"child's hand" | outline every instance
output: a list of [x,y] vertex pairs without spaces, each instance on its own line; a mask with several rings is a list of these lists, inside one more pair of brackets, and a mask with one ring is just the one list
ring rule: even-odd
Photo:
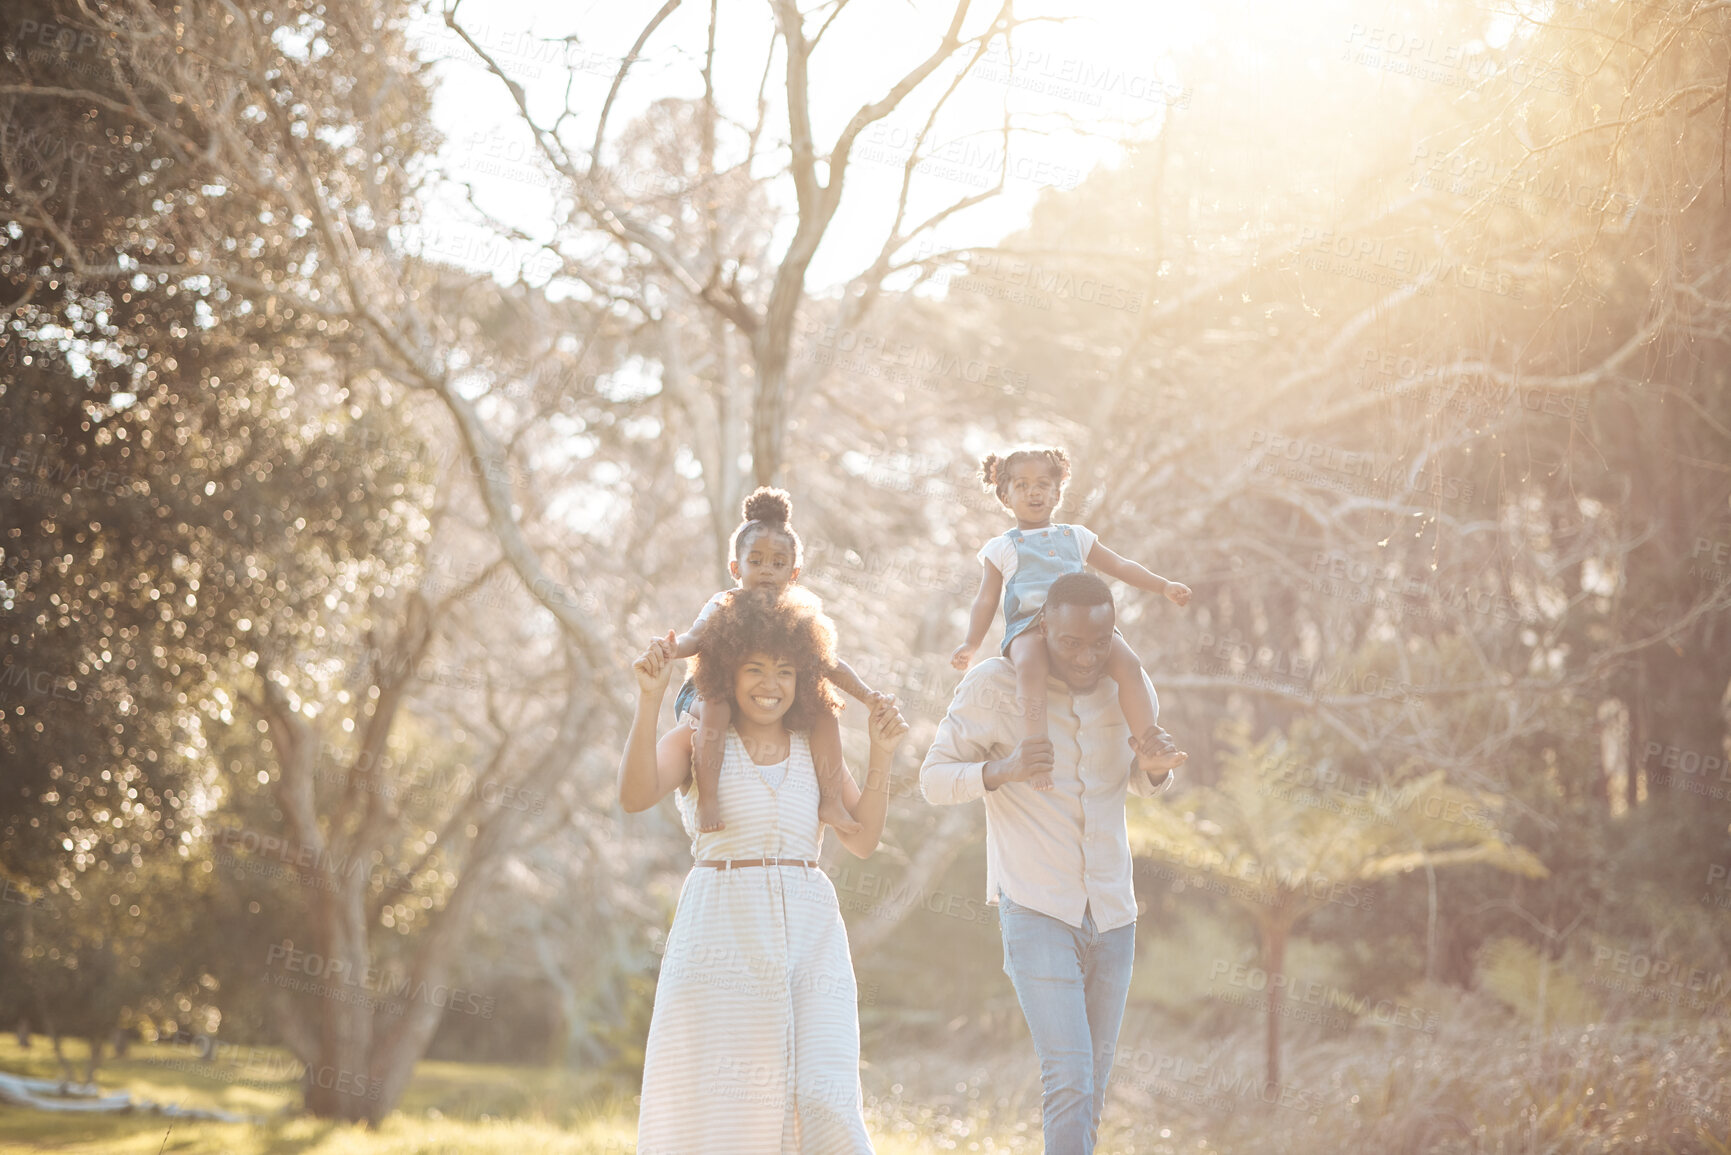
[[964,672],[968,669],[978,646],[965,643],[953,652],[951,662],[953,668]]
[[664,694],[671,674],[676,633],[670,629],[665,637],[651,639],[646,650],[633,665],[640,693],[646,696]]
[[1191,589],[1181,583],[1170,582],[1163,592],[1166,597],[1175,604],[1179,606],[1186,606],[1191,596]]
[[[1187,760],[1189,754],[1178,750],[1175,742],[1164,728],[1156,725],[1150,727],[1140,739],[1134,736],[1130,737],[1129,744],[1139,768],[1156,778],[1163,776]],[[1167,777],[1166,784],[1170,785],[1171,779]]]
[[868,730],[872,749],[893,753],[900,745],[902,739],[909,730],[909,725],[899,711],[893,706],[893,699],[881,703],[875,708],[868,722]]

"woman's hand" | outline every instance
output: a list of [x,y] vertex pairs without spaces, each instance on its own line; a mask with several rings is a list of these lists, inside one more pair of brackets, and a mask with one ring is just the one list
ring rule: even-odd
[[868,731],[873,752],[893,754],[899,747],[902,739],[909,730],[909,725],[895,705],[895,698],[891,695],[884,697],[869,718]]
[[636,674],[640,695],[659,698],[664,695],[671,675],[676,635],[671,628],[664,637],[651,639],[645,652],[634,662],[632,667]]
[[1188,586],[1177,582],[1169,582],[1163,592],[1166,597],[1175,604],[1179,606],[1187,605],[1192,591]]

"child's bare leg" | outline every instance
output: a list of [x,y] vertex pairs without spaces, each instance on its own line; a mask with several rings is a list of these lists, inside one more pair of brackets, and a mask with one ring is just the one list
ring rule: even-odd
[[[1108,672],[1118,686],[1120,707],[1139,750],[1151,753],[1157,750],[1158,735],[1156,706],[1143,677],[1143,669],[1138,657],[1121,636],[1114,636],[1107,666]],[[1153,755],[1156,769],[1169,769],[1183,763],[1189,755],[1175,751]]]
[[711,701],[699,698],[693,709],[699,723],[694,747],[693,768],[697,786],[698,829],[701,833],[723,830],[725,825],[720,816],[719,797],[719,780],[723,758],[724,736],[731,720],[731,711],[726,701]]
[[834,715],[823,712],[811,731],[810,746],[820,790],[819,819],[845,833],[856,833],[862,828],[846,807],[840,777],[845,772],[839,723]]
[[[1047,737],[1046,705],[1048,662],[1044,636],[1028,629],[1016,637],[1010,645],[1009,656],[1016,670],[1017,686],[1017,702],[1020,707],[1025,737]],[[1054,787],[1050,772],[1041,771],[1031,777],[1028,782],[1038,790],[1050,790]]]

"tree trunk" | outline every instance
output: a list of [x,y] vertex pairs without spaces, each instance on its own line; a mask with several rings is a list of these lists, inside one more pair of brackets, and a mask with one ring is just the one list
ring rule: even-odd
[[1281,1006],[1283,998],[1283,965],[1289,927],[1281,922],[1271,920],[1261,925],[1262,938],[1263,964],[1269,979],[1267,998],[1267,1018],[1265,1044],[1265,1060],[1266,1084],[1277,1087],[1280,1079],[1279,1043]]
[[[354,1121],[368,1120],[371,1108],[361,1076],[367,1071],[373,1033],[373,1012],[365,1000],[372,995],[366,980],[370,967],[365,906],[365,873],[353,870],[339,893],[320,900],[313,911],[316,952],[324,958],[326,984],[362,1001],[352,1003],[335,996],[321,999],[318,1014],[319,1062],[307,1064],[306,1108],[316,1116]],[[334,962],[342,967],[334,975],[330,969]]]
[[759,486],[775,485],[782,466],[782,447],[786,424],[788,347],[785,340],[778,340],[772,333],[767,339],[756,342],[758,386],[752,417],[752,461],[755,483]]
[[[407,973],[408,1005],[400,1017],[382,1029],[361,1070],[368,1080],[364,1119],[375,1125],[397,1105],[412,1075],[414,1065],[425,1051],[446,1009],[420,994],[447,985],[479,905],[493,895],[493,883],[505,859],[519,847],[524,813],[503,807],[481,822],[457,885],[433,925],[423,936]],[[551,790],[554,781],[577,755],[595,709],[591,690],[573,684],[556,733],[523,781],[526,788]]]

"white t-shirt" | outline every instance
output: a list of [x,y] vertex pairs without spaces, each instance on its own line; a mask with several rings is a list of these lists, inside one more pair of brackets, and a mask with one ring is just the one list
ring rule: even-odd
[[729,589],[719,592],[713,596],[702,608],[693,623],[692,629],[695,629],[704,622],[719,606],[725,602],[734,590]]
[[[977,560],[992,563],[1001,573],[1006,584],[1016,572],[1018,565],[1016,544],[1007,532],[988,541],[977,554]],[[1022,532],[1025,541],[1035,548],[1040,548],[1046,535],[1070,533],[1077,539],[1078,553],[1085,566],[1098,536],[1082,525],[1055,523],[1043,529]]]

